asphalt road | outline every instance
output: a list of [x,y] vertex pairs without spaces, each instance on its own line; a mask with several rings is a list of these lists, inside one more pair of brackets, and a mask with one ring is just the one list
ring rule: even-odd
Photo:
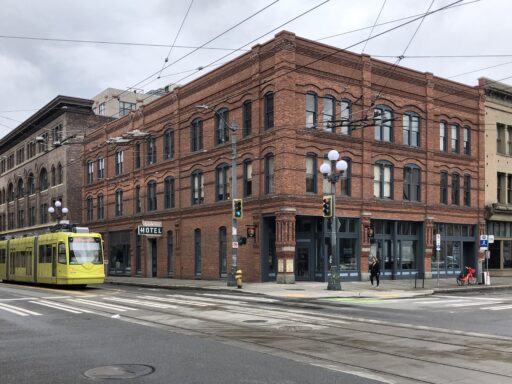
[[[506,309],[492,310],[483,308],[512,306],[508,293],[486,297],[434,297],[411,300],[339,301],[327,300],[312,302],[288,301],[237,294],[217,294],[209,292],[102,286],[96,289],[68,290],[0,284],[0,383],[70,383],[105,382],[107,377],[120,379],[140,375],[130,380],[137,383],[366,383],[452,383],[458,381],[512,383],[512,338]],[[497,324],[495,333],[489,323]]]

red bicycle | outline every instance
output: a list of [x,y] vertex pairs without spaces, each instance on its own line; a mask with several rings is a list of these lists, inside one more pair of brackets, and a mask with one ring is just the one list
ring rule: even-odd
[[467,272],[464,276],[463,271],[457,278],[457,283],[459,286],[463,286],[465,284],[471,285],[475,285],[477,283],[477,279],[475,275],[476,271],[475,269],[467,266],[465,267],[467,271]]

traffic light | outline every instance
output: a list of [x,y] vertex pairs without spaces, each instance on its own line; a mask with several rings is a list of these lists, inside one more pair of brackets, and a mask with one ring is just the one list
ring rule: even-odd
[[332,217],[332,197],[330,196],[324,196],[323,199],[323,217]]
[[233,218],[240,219],[238,218],[242,218],[243,214],[243,203],[242,199],[233,199],[233,210],[232,215],[233,213]]

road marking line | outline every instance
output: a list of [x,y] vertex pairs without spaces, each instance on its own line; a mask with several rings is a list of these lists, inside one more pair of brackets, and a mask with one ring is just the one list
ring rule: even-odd
[[31,303],[52,308],[54,309],[58,309],[64,311],[76,314],[78,314],[82,312],[78,311],[61,307],[45,301],[30,301],[30,303]]
[[471,303],[467,303],[451,304],[447,306],[449,307],[461,307],[472,306],[487,305],[500,304],[503,302],[493,302],[489,301],[487,302],[481,302]]
[[177,299],[167,298],[163,298],[151,296],[138,296],[138,298],[153,300],[165,302],[170,302],[178,304],[187,305],[191,305],[204,307],[213,305],[211,303],[199,302],[201,301],[196,302],[188,300]]
[[10,312],[16,313],[21,315],[23,315],[19,312],[24,313],[26,314],[22,316],[34,315],[37,316],[41,316],[42,314],[32,311],[25,309],[12,306],[8,304],[3,303],[1,304],[0,305],[0,309],[2,309],[6,310]]
[[106,309],[110,309],[123,312],[131,310],[138,310],[135,308],[127,307],[113,304],[96,302],[83,299],[68,299],[69,301],[74,302],[81,303],[93,306],[100,307]]
[[222,298],[235,298],[239,300],[248,301],[272,302],[275,302],[279,300],[274,299],[258,297],[249,296],[249,295],[246,296],[236,295],[220,294],[206,293],[202,293],[201,296],[221,297]]
[[86,313],[95,313],[89,310],[76,307],[72,307],[67,305],[63,303],[58,302],[46,301],[43,300],[39,302],[44,302],[52,305],[57,306],[64,308],[69,308],[67,309],[75,310]]

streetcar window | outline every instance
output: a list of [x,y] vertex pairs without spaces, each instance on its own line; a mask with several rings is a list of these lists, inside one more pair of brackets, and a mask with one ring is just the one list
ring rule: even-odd
[[6,262],[6,249],[0,249],[0,264],[5,264]]
[[88,237],[75,236],[69,238],[70,264],[86,264],[90,263],[95,264],[102,264],[103,262],[102,258],[100,238]]
[[52,261],[52,247],[49,243],[48,245],[40,245],[39,248],[39,263],[51,263]]
[[67,260],[66,259],[66,248],[64,243],[59,243],[58,246],[58,262],[64,264],[66,264]]

